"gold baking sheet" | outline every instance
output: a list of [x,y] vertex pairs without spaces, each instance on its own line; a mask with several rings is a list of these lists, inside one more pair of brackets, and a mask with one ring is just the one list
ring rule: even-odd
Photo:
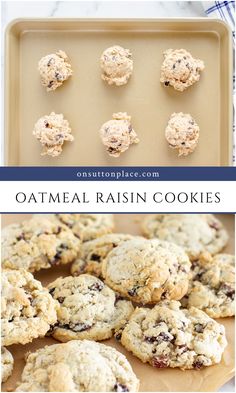
[[[5,165],[26,166],[69,166],[157,166],[223,166],[232,165],[232,52],[231,33],[227,25],[218,20],[200,19],[152,19],[112,20],[60,19],[23,19],[12,22],[6,30],[5,84]],[[163,87],[159,81],[163,52],[169,48],[184,48],[190,51],[194,57],[203,59],[206,67],[199,82],[182,93]],[[42,116],[52,111],[64,114],[71,126],[76,141],[65,143],[61,156],[54,158],[40,155],[41,149],[40,143],[31,135],[35,122]],[[101,142],[98,132],[102,124],[112,118],[112,112],[127,111],[132,117],[133,126],[140,139],[140,143],[133,146],[118,158],[110,157]],[[194,153],[186,157],[179,158],[176,151],[169,148],[164,136],[164,131],[171,112],[191,113],[200,127],[200,138],[198,146]],[[103,50],[114,44],[118,44],[131,50],[134,58],[134,72],[127,85],[120,87],[109,86],[101,80],[99,59]],[[41,86],[37,65],[41,57],[60,49],[65,50],[70,59],[74,71],[73,76],[64,85],[53,92],[48,92]]]
[[[140,391],[153,392],[173,392],[216,391],[234,375],[234,342],[235,338],[234,327],[234,318],[225,318],[218,321],[224,324],[226,330],[228,345],[224,353],[220,364],[198,371],[194,370],[188,370],[184,371],[177,369],[155,369],[149,365],[143,363],[126,350],[118,343],[113,339],[102,342],[114,347],[126,355],[141,383],[140,387]],[[51,338],[43,338],[41,339],[35,339],[32,343],[25,345],[13,345],[9,348],[13,355],[15,360],[15,364],[12,377],[3,385],[3,391],[15,390],[16,382],[20,380],[21,373],[24,366],[24,354],[29,351],[34,351],[38,348],[59,342]],[[121,232],[135,234],[140,234],[140,221],[145,215],[139,215],[119,214],[115,216],[116,222],[116,231]],[[38,279],[45,285],[54,280],[59,276],[65,276],[70,274],[70,266],[59,267],[39,272],[34,276]],[[227,228],[230,236],[230,240],[224,252],[234,253],[234,215],[218,215]],[[30,216],[28,215],[2,215],[2,225],[4,226],[10,223],[17,222]]]

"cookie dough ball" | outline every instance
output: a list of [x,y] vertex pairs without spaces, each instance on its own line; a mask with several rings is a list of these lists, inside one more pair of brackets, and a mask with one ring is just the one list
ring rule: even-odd
[[200,73],[205,67],[203,61],[198,59],[194,59],[191,54],[184,49],[179,49],[175,50],[169,49],[164,52],[164,61],[161,68],[161,73],[160,82],[167,86],[172,86],[176,90],[181,92],[188,88],[200,79]]
[[131,144],[135,144],[139,142],[139,140],[136,133],[132,127],[131,122],[131,117],[125,112],[113,113],[113,119],[103,124],[100,130],[100,135],[103,143],[106,147],[108,154],[113,157],[119,157],[121,153],[127,150]]
[[6,382],[11,375],[13,370],[14,360],[12,355],[5,347],[1,347],[1,380],[2,382]]
[[63,114],[56,114],[52,111],[50,115],[46,115],[40,118],[36,123],[34,127],[33,134],[36,138],[42,144],[43,150],[41,155],[48,155],[54,157],[59,156],[62,152],[62,147],[65,141],[73,142],[74,138],[71,134],[71,129],[68,121],[64,118]]
[[46,87],[47,91],[51,91],[55,90],[62,85],[64,81],[66,81],[72,74],[72,69],[70,63],[68,62],[68,58],[65,52],[60,50],[54,54],[47,55],[40,60],[38,64],[38,69],[41,77],[41,81],[42,85]]
[[161,300],[166,299],[172,299],[179,300],[187,293],[190,274],[190,269],[191,265],[187,255],[182,248],[168,242],[159,241],[158,239],[149,240],[137,237],[120,244],[110,252],[107,257],[102,263],[102,274],[108,286],[119,293],[123,296],[138,303],[147,304],[156,303]]
[[169,145],[172,149],[177,149],[180,156],[186,156],[193,152],[198,144],[199,136],[199,132],[200,130],[198,125],[191,115],[180,112],[181,113],[173,113],[170,118],[167,125],[165,132],[165,136],[167,141]]
[[192,306],[189,310],[180,308],[181,304],[176,301],[170,301],[164,300],[151,309],[147,308],[136,308],[136,309],[120,334],[122,345],[140,359],[143,363],[149,363],[156,368],[171,368],[192,369],[199,370],[206,366],[210,366],[220,362],[227,343],[224,326],[218,323],[202,311]]
[[100,62],[102,70],[101,78],[105,81],[110,85],[115,84],[116,86],[120,86],[126,84],[132,73],[133,69],[133,64],[132,55],[129,49],[125,49],[117,45],[115,45],[106,49],[103,53],[101,57]]

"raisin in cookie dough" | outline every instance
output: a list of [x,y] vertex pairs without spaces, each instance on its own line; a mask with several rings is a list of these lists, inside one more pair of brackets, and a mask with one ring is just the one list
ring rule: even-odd
[[55,216],[57,220],[69,227],[75,235],[81,237],[82,241],[85,242],[90,240],[95,239],[105,234],[113,232],[114,228],[114,222],[112,214],[56,214]]
[[228,235],[222,223],[212,214],[155,214],[153,215],[149,215],[144,219],[142,227],[144,235],[149,238],[156,238],[174,243],[184,248],[191,260],[197,260],[202,252],[207,251],[212,254],[219,253],[224,248],[228,241]]
[[65,52],[60,49],[58,52],[51,54],[45,56],[41,58],[38,64],[38,70],[40,74],[41,80],[42,85],[46,88],[48,92],[56,90],[59,87],[72,75],[72,68],[68,58]]
[[81,242],[79,238],[75,236],[67,226],[62,224],[62,223],[50,220],[43,216],[37,215],[30,219],[17,224],[12,224],[6,227],[2,230],[1,245],[1,254],[3,268],[19,269],[21,268],[33,272],[43,269],[49,268],[55,265],[66,264],[75,260],[78,254]]
[[42,144],[43,150],[41,154],[42,156],[47,155],[53,157],[59,156],[62,152],[64,142],[68,141],[73,142],[74,138],[71,134],[71,129],[68,121],[64,118],[63,114],[57,114],[52,111],[50,115],[46,115],[40,118],[36,123],[34,127],[33,134],[36,138]]
[[49,293],[47,289],[43,288],[40,282],[34,279],[33,275],[23,269],[19,270],[14,270],[6,269],[2,271],[2,286],[1,309],[1,323],[2,345],[8,346],[14,344],[25,344],[30,342],[35,338],[44,336],[49,329],[51,324],[55,324],[57,320],[56,310],[57,304]]
[[126,297],[136,302],[144,304],[155,303],[163,299],[180,299],[187,293],[190,270],[190,262],[188,257],[182,248],[168,242],[163,242],[156,239],[150,240],[140,238],[136,238],[125,242],[117,246],[114,250],[109,253],[107,257],[102,263],[102,274],[107,284],[114,290]]
[[120,112],[118,113],[114,113],[112,119],[103,124],[100,130],[100,135],[102,142],[106,148],[106,150],[110,156],[115,157],[119,157],[121,153],[125,152],[130,146],[130,145],[140,143],[136,133],[133,128],[131,122],[131,117],[125,112]]
[[210,366],[220,362],[224,350],[227,344],[224,326],[215,321],[202,311],[193,307],[189,309],[180,309],[180,302],[174,301],[165,301],[158,303],[153,309],[143,308],[136,308],[129,321],[121,333],[121,342],[126,349],[130,351],[144,363],[150,363],[153,367],[160,368],[174,368],[178,367],[182,369],[200,369],[205,366]]
[[198,59],[193,58],[191,54],[184,49],[180,49],[172,50],[174,49],[169,49],[164,52],[164,60],[161,69],[161,73],[160,82],[167,86],[172,86],[176,90],[182,92],[189,87],[198,81],[199,81],[201,71],[203,71],[205,67],[203,61]]
[[1,347],[1,382],[6,382],[11,375],[13,370],[14,360],[12,355],[8,349],[4,347]]
[[60,304],[57,313],[57,323],[53,326],[51,330],[53,337],[60,341],[65,342],[71,340],[80,339],[103,340],[110,338],[117,329],[126,322],[133,311],[133,307],[131,302],[116,296],[115,292],[106,285],[98,278],[87,274],[83,274],[77,277],[67,276],[69,277],[59,278],[53,282],[48,286],[49,292],[56,301]]
[[193,276],[190,282],[188,293],[181,301],[184,307],[190,308],[192,306],[202,310],[207,313],[210,317],[215,318],[229,317],[235,315],[235,259],[233,255],[225,254],[218,254],[212,257],[209,253],[205,253],[200,256],[199,260],[195,261],[192,266]]
[[199,132],[200,130],[198,125],[191,115],[180,112],[181,113],[173,113],[170,118],[168,122],[167,126],[165,130],[165,137],[168,143],[170,148],[178,150],[178,156],[186,156],[193,152],[196,148],[198,143],[199,137]]
[[77,276],[83,273],[87,273],[92,274],[98,277],[101,277],[101,271],[102,261],[106,258],[110,251],[111,251],[121,243],[132,239],[134,236],[126,234],[121,234],[116,233],[104,235],[96,239],[86,242],[82,244],[80,249],[79,256],[72,265],[71,270],[71,275]]
[[84,340],[77,340],[62,344],[56,344],[42,348],[28,355],[25,367],[22,374],[21,381],[16,391],[25,392],[31,391],[40,392],[110,392],[115,391],[119,392],[123,391],[130,392],[138,391],[139,386],[139,382],[125,356],[113,348],[100,343]]
[[133,68],[133,64],[132,55],[129,49],[126,49],[120,46],[116,45],[106,49],[102,54],[100,59],[100,63],[102,71],[101,78],[105,81],[110,85],[114,85],[119,86],[127,84],[129,79],[132,74]]

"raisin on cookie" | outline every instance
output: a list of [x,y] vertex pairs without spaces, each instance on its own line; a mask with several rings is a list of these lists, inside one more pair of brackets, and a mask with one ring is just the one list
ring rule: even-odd
[[51,330],[53,337],[63,342],[78,339],[105,340],[111,337],[115,330],[119,329],[121,325],[125,323],[133,311],[133,307],[131,302],[123,299],[115,294],[115,292],[106,285],[98,278],[87,274],[83,274],[77,277],[70,276],[57,279],[48,286],[49,292],[54,299],[58,301],[59,305],[57,313],[57,321]]
[[50,325],[55,324],[57,320],[56,309],[57,304],[49,293],[47,289],[43,288],[40,282],[34,279],[32,274],[22,269],[18,270],[7,269],[2,271],[2,286],[1,309],[1,322],[2,344],[8,346],[14,344],[25,344],[30,342],[35,338],[44,336],[50,328]]
[[190,282],[188,293],[181,301],[184,306],[188,308],[193,306],[206,312],[210,317],[215,318],[227,317],[234,316],[235,312],[235,259],[234,255],[224,254],[218,254],[212,257],[209,253],[205,253],[200,256],[199,260],[193,262],[192,267],[193,276]]
[[178,367],[182,369],[194,369],[198,370],[205,366],[210,366],[220,362],[224,350],[227,344],[224,326],[211,319],[206,313],[193,307],[189,309],[180,309],[180,302],[174,301],[162,301],[153,308],[137,308],[131,316],[121,333],[121,342],[124,347],[135,355],[144,363],[150,363],[153,367],[160,368],[174,368]]
[[43,216],[37,216],[17,224],[13,224],[6,227],[2,230],[1,246],[2,248],[2,264],[3,268],[7,268],[18,269],[23,268],[31,272],[49,268],[55,265],[66,264],[74,261],[78,254],[81,242],[66,226],[61,223],[52,221]]
[[28,355],[19,385],[16,390],[19,392],[87,392],[122,392],[131,392],[138,391],[139,386],[139,382],[130,365],[125,356],[113,348],[96,342],[84,340],[77,340],[62,344],[56,344],[42,348]]
[[102,275],[109,286],[116,291],[135,302],[139,302],[143,304],[155,303],[163,299],[178,299],[182,298],[188,289],[189,276],[190,272],[190,262],[188,257],[184,250],[174,244],[157,240],[158,239],[149,240],[142,238],[134,238],[119,245],[109,253],[107,257],[102,263]]
[[194,260],[198,259],[201,253],[206,251],[212,254],[219,253],[224,248],[228,241],[228,234],[223,225],[214,215],[210,214],[152,214],[154,215],[149,215],[143,220],[142,228],[144,235],[149,238],[156,238],[174,243],[184,248],[190,259]]

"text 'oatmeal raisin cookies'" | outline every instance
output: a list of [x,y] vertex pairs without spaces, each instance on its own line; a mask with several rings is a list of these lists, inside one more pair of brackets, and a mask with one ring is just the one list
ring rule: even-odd
[[107,284],[114,290],[137,303],[148,304],[155,303],[163,299],[180,299],[187,293],[190,271],[190,262],[188,257],[184,250],[174,244],[157,240],[149,240],[142,238],[136,238],[118,245],[114,250],[109,253],[107,257],[102,263],[102,274]]
[[114,85],[118,86],[125,85],[129,79],[132,74],[133,68],[133,64],[132,55],[129,49],[126,49],[120,46],[116,45],[106,49],[102,54],[100,59],[100,63],[102,71],[101,78],[105,81],[110,85]]
[[51,54],[45,56],[41,58],[38,64],[38,69],[40,74],[41,80],[42,85],[45,87],[48,92],[56,90],[59,87],[72,75],[72,68],[68,58],[65,52],[60,49],[58,52]]
[[113,157],[119,157],[121,153],[125,152],[130,146],[130,145],[139,143],[138,137],[132,126],[131,121],[131,117],[125,112],[113,113],[113,119],[106,122],[102,126],[99,132],[103,144],[104,144],[109,155]]
[[36,215],[32,218],[24,221],[20,223],[12,224],[2,229],[1,246],[2,268],[18,269],[23,268],[28,271],[33,272],[43,269],[47,269],[57,265],[66,264],[74,261],[78,254],[81,242],[79,238],[75,236],[69,228],[61,223],[50,220],[44,216]]
[[180,49],[172,50],[174,49],[169,49],[164,52],[164,59],[163,63],[161,67],[161,73],[160,82],[167,86],[172,86],[176,90],[182,92],[195,83],[200,80],[200,74],[205,68],[203,60],[193,58],[191,54],[184,49]]
[[57,321],[51,330],[53,337],[60,341],[64,342],[77,339],[102,340],[109,339],[120,326],[126,322],[133,311],[133,307],[131,302],[123,299],[116,295],[114,291],[102,282],[99,278],[87,274],[83,274],[77,277],[70,276],[57,279],[48,286],[49,292],[52,296],[59,304],[57,312]]
[[6,269],[2,271],[2,285],[1,308],[1,321],[2,345],[23,344],[31,342],[34,338],[43,337],[50,328],[50,324],[55,324],[57,319],[56,310],[57,304],[49,293],[47,289],[43,288],[40,282],[34,279],[33,275],[23,269],[19,270],[14,270]]
[[212,319],[204,312],[193,307],[188,310],[180,308],[180,302],[164,300],[151,309],[147,308],[137,308],[131,316],[121,333],[120,340],[124,347],[135,355],[144,363],[149,363],[156,368],[169,368],[193,369],[198,370],[206,366],[210,366],[219,363],[227,343],[224,326]]
[[222,223],[212,214],[153,214],[146,217],[143,222],[142,227],[144,235],[149,238],[156,238],[174,243],[184,248],[190,259],[194,260],[198,259],[202,252],[207,251],[213,255],[220,252],[224,248],[228,241],[228,234]]
[[68,121],[64,118],[63,114],[56,114],[52,111],[50,115],[46,115],[40,118],[36,123],[34,127],[33,134],[36,138],[42,144],[43,150],[41,154],[42,156],[47,155],[53,157],[59,156],[62,152],[63,145],[65,141],[73,142],[74,138],[71,133],[71,129]]
[[16,390],[19,392],[76,392],[122,392],[120,391],[133,392],[138,391],[139,386],[139,382],[130,365],[125,356],[113,348],[106,345],[91,341],[83,340],[77,340],[62,344],[56,344],[42,348],[28,355],[19,385]]
[[190,281],[188,293],[186,295],[181,301],[182,305],[187,308],[194,307],[202,310],[207,313],[210,317],[215,318],[229,317],[235,315],[235,259],[234,255],[226,254],[217,254],[214,256],[206,252],[201,255],[199,259],[193,262],[192,267],[192,277]]
[[173,113],[170,118],[168,122],[167,126],[165,130],[165,137],[168,143],[170,148],[178,150],[178,156],[186,156],[193,152],[196,148],[198,143],[200,130],[198,125],[191,115],[180,112],[181,113]]

